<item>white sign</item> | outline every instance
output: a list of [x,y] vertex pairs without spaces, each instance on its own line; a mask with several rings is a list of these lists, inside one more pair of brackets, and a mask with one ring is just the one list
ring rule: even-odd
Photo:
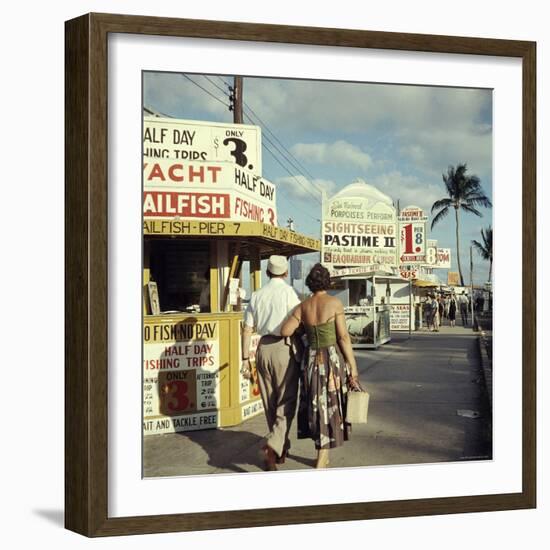
[[399,221],[407,223],[427,222],[428,218],[420,207],[414,206],[407,206],[400,211],[398,218]]
[[412,279],[418,279],[420,270],[418,265],[400,265],[399,269],[399,273],[402,278],[407,280]]
[[429,239],[427,240],[426,257],[426,265],[435,267],[437,263],[437,240]]
[[323,201],[322,242],[321,258],[323,265],[329,268],[340,267],[374,266],[378,269],[390,268],[397,265],[397,227],[395,210],[390,199],[375,188],[362,182],[349,185],[330,199]]
[[[409,304],[391,304],[390,325],[390,331],[409,331],[409,314],[410,308]],[[411,320],[412,325],[413,320]]]
[[273,225],[277,225],[276,204],[276,188],[274,184],[248,170],[227,162],[191,162],[187,163],[168,159],[145,159],[143,163],[144,197],[144,218],[208,218],[249,221],[257,221]]
[[217,411],[211,411],[211,412],[187,415],[181,415],[170,417],[164,417],[149,419],[145,419],[143,423],[143,431],[144,435],[162,434],[184,431],[201,430],[211,428],[215,428],[219,426],[219,416]]
[[438,268],[451,269],[451,248],[437,248],[437,263],[436,267]]
[[262,174],[261,157],[261,129],[257,126],[237,124],[223,124],[191,120],[150,117],[144,117],[143,124],[143,156],[152,159],[172,159],[182,161],[222,161],[231,162],[258,174]]
[[169,189],[200,189],[204,191],[229,190],[238,191],[254,199],[274,205],[276,201],[275,185],[251,171],[228,162],[186,162],[167,159],[143,159],[143,177],[144,187],[164,190]]
[[[144,433],[162,433],[185,430],[187,425],[181,418],[185,416],[207,410],[219,409],[219,385],[220,381],[219,364],[219,327],[217,322],[180,323],[162,322],[144,325],[143,368],[143,383]],[[196,416],[188,429],[205,428],[203,416]],[[159,423],[161,417],[167,421]]]
[[425,263],[426,259],[426,225],[427,217],[421,208],[414,206],[408,206],[401,211],[398,217],[399,231],[399,259],[401,264],[418,264]]

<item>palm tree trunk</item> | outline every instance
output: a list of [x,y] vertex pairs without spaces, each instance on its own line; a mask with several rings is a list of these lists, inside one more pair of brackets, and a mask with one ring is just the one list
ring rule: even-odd
[[461,284],[461,286],[464,286],[464,281],[461,268],[460,257],[460,252],[459,229],[459,224],[458,209],[459,208],[455,207],[456,232],[456,247],[457,261],[459,273]]
[[490,259],[490,265],[488,281],[491,282],[492,270],[492,259]]

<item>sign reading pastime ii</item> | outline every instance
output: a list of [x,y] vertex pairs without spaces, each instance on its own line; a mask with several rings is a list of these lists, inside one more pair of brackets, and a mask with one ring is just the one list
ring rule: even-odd
[[391,199],[364,181],[358,181],[349,185],[330,198],[323,201],[322,240],[322,262],[327,268],[340,267],[362,267],[366,269],[388,269],[397,265],[397,250],[398,244],[396,212]]

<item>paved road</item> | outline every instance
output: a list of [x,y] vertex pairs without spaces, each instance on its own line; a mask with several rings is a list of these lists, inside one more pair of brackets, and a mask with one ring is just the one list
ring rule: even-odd
[[[469,460],[491,457],[491,417],[480,364],[476,335],[470,329],[459,327],[443,327],[439,333],[423,331],[414,333],[410,341],[406,335],[394,334],[391,342],[376,350],[357,351],[360,380],[371,396],[368,425],[354,425],[351,439],[342,447],[331,451],[331,467],[403,464]],[[259,471],[263,468],[258,452],[266,431],[265,418],[260,415],[232,428],[151,436],[144,441],[144,472],[146,477],[155,476]],[[312,441],[296,439],[293,425],[291,457],[279,469],[300,469],[313,467],[316,454]],[[481,415],[476,418],[460,417],[456,410],[474,410]]]

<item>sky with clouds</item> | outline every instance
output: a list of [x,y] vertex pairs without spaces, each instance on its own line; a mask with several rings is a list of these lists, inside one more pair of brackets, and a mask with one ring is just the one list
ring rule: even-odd
[[[492,200],[492,90],[322,81],[277,79],[245,77],[243,88],[245,123],[253,122],[263,127],[263,176],[277,185],[277,204],[279,224],[284,225],[289,217],[294,218],[296,231],[319,237],[321,212],[319,188],[325,189],[330,196],[359,177],[401,203],[401,208],[414,203],[429,212],[434,201],[446,196],[442,176],[448,166],[466,162],[469,174],[479,175],[484,192]],[[144,73],[143,98],[145,106],[172,117],[232,123],[233,115],[228,109],[227,85],[232,83],[231,75],[187,75],[168,73]],[[480,229],[492,225],[492,210],[482,209],[483,218],[461,212],[461,260],[464,277],[469,283],[469,246],[472,239],[480,240]],[[429,238],[438,239],[438,246],[452,248],[452,270],[456,270],[455,216],[448,216],[429,233]],[[474,283],[486,281],[489,266],[474,253]],[[446,270],[438,270],[442,280],[446,280]]]

